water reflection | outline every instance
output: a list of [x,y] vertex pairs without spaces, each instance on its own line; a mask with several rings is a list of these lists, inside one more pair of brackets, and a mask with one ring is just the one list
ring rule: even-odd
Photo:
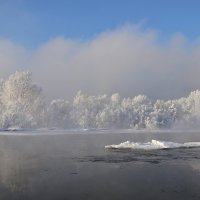
[[13,146],[7,145],[7,139],[3,140],[1,138],[0,143],[0,179],[1,185],[2,185],[7,188],[12,192],[20,192],[24,190],[25,190],[27,184],[26,169],[26,161],[24,157],[20,154],[21,153],[12,147]]

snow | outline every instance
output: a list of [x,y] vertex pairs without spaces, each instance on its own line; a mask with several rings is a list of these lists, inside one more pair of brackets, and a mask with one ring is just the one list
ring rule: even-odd
[[17,129],[30,128],[34,129],[43,128],[68,129],[118,129],[151,130],[188,129],[200,129],[200,91],[198,90],[191,92],[188,97],[183,97],[179,99],[165,101],[163,100],[152,100],[144,95],[139,95],[134,97],[124,98],[120,97],[120,94],[116,93],[110,96],[106,95],[106,94],[93,96],[84,94],[80,91],[77,93],[72,102],[62,99],[56,99],[49,103],[46,102],[41,88],[32,82],[31,77],[31,73],[27,72],[16,72],[10,76],[7,80],[0,81],[0,129]]
[[192,142],[182,143],[178,143],[167,141],[152,140],[151,142],[144,143],[134,142],[136,143],[128,141],[118,144],[108,145],[104,147],[107,149],[139,149],[148,150],[161,149],[165,149],[182,148],[187,148],[196,147],[200,147],[200,142]]

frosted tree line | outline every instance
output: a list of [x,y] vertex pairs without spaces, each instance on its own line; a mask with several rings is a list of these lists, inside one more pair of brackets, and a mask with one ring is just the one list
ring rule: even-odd
[[90,96],[79,91],[72,102],[60,99],[54,100],[49,104],[46,103],[41,88],[34,84],[31,79],[31,74],[28,72],[17,72],[11,75],[7,80],[0,80],[0,129],[17,128],[57,128],[61,129],[86,128],[130,129],[160,129],[183,128],[200,128],[200,92],[199,90],[191,92],[188,97],[184,97],[179,99],[166,101],[162,100],[152,101],[148,97],[141,95],[131,98],[121,98],[119,94],[114,94],[110,96],[104,95]]

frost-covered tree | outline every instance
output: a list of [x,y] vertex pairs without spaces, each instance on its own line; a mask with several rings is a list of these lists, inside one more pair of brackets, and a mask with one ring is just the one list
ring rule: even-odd
[[75,125],[82,128],[96,128],[98,127],[98,123],[97,120],[99,112],[103,109],[108,102],[108,99],[106,95],[92,96],[85,95],[80,92],[82,91],[79,91],[75,97],[73,103],[73,109],[71,113],[71,115]]
[[153,111],[149,114],[149,117],[146,122],[146,126],[149,128],[154,129],[163,129],[163,128],[167,129],[171,128],[174,124],[175,120],[176,108],[175,108],[173,103],[170,101],[164,102],[166,101],[161,100],[157,100],[154,105],[153,107]]
[[104,105],[98,114],[97,119],[98,128],[123,128],[123,121],[124,117],[123,116],[123,112],[121,106],[120,96],[118,93],[111,95],[110,99],[107,99],[107,104]]
[[62,100],[58,99],[59,100],[53,100],[50,104],[47,110],[47,114],[46,112],[47,118],[47,125],[48,127],[63,128],[71,128],[73,127],[73,123],[71,119],[70,113],[71,109],[69,102],[67,101]]
[[47,107],[42,96],[41,88],[34,84],[31,79],[31,74],[27,72],[17,72],[5,80],[0,80],[0,128],[8,128],[12,127],[25,128],[53,127],[58,128],[113,128],[154,129],[187,128],[200,128],[200,91],[198,90],[191,92],[188,97],[184,97],[179,99],[165,101],[163,100],[152,101],[142,94],[135,97],[122,99],[118,93],[114,94],[110,96],[104,95],[90,96],[79,91],[71,103],[65,100],[53,100]]
[[180,115],[176,116],[176,124],[177,124],[181,127],[195,128],[199,128],[200,126],[200,91],[198,90],[191,92],[188,97],[184,98],[181,98],[175,101],[178,105],[179,107],[179,114]]
[[1,112],[0,125],[2,128],[15,127],[34,127],[39,126],[42,121],[41,119],[43,112],[44,107],[44,103],[43,99],[41,95],[41,90],[39,87],[32,83],[31,76],[30,72],[17,72],[10,76],[7,80],[2,83],[1,88],[0,103],[1,101]]
[[143,95],[139,95],[131,99],[129,98],[123,100],[122,103],[122,107],[125,114],[124,113],[126,123],[128,126],[128,128],[142,129],[146,128],[146,120],[148,119],[150,111],[151,113],[152,111],[152,103],[147,97]]

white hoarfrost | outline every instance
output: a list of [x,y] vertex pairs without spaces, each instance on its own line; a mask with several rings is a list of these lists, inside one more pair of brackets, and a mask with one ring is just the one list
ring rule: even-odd
[[6,80],[1,82],[0,101],[0,110],[1,114],[0,121],[0,127],[2,128],[17,127],[21,128],[32,127],[36,127],[41,126],[43,122],[41,120],[43,113],[44,106],[44,102],[41,93],[41,89],[36,85],[32,83],[31,78],[31,74],[27,72],[17,72],[12,75]]
[[119,94],[117,93],[110,96],[104,95],[90,96],[79,91],[74,98],[73,102],[69,102],[61,99],[52,101],[49,105],[45,102],[42,93],[41,88],[34,84],[31,79],[31,74],[27,72],[17,72],[5,80],[0,80],[0,128],[4,129],[11,128],[43,128],[47,127],[52,128],[89,128],[140,129],[160,129],[183,128],[200,128],[200,91],[198,90],[191,92],[189,96],[174,100],[170,100],[166,101],[162,100],[153,101],[142,94],[132,98],[121,98]]
[[1,82],[0,101],[0,109],[1,114],[0,121],[0,128],[7,128],[14,127],[18,128],[31,127],[36,127],[41,126],[43,115],[42,117],[44,106],[45,108],[43,99],[41,95],[41,89],[36,85],[32,83],[31,78],[31,74],[27,72],[17,72],[12,75],[6,80]]

